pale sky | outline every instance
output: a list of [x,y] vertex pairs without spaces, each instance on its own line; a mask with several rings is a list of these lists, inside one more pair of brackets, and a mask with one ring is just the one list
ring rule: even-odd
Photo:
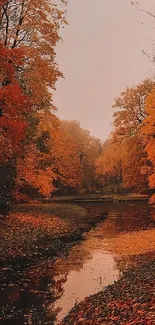
[[[143,49],[151,55],[155,54],[155,46],[150,45],[155,41],[155,19],[138,10],[127,1],[123,0],[68,0],[67,15],[69,26],[62,30],[63,42],[58,45],[57,50],[57,60],[66,79],[59,80],[56,86],[56,92],[54,96],[54,102],[58,109],[58,116],[63,119],[76,120],[80,121],[82,127],[89,130],[91,134],[103,140],[107,137],[111,129],[113,110],[112,106],[114,98],[120,94],[124,90],[127,85],[134,85],[138,83],[142,80],[154,76],[155,64],[153,65],[146,55],[142,54]],[[140,0],[139,2],[141,7],[147,9],[155,8],[155,0]]]

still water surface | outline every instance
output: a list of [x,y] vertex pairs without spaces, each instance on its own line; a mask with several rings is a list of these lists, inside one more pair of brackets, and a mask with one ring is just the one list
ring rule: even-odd
[[9,324],[16,325],[27,324],[31,325],[48,324],[58,324],[59,322],[73,306],[88,295],[96,293],[108,285],[119,279],[124,269],[143,263],[150,259],[155,257],[154,251],[138,254],[130,254],[130,256],[120,255],[113,252],[107,244],[112,238],[119,238],[123,233],[125,236],[134,231],[139,232],[142,230],[153,230],[155,223],[152,218],[146,202],[124,203],[126,202],[106,202],[103,204],[83,204],[91,214],[94,213],[94,215],[106,210],[109,214],[108,218],[85,236],[85,240],[79,243],[72,248],[68,257],[59,258],[53,262],[49,259],[29,268],[22,273],[19,268],[15,273],[10,269],[0,273],[1,288],[0,293],[0,301],[1,313],[3,318],[10,315],[10,320],[1,321],[1,324]]

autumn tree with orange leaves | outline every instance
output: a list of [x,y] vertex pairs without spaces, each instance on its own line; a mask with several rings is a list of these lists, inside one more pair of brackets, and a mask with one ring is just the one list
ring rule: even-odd
[[100,184],[101,191],[102,193],[102,188],[103,189],[105,193],[110,192],[119,192],[121,191],[122,183],[122,169],[121,154],[120,145],[116,143],[114,143],[112,138],[110,138],[104,143],[102,153],[98,160],[97,158],[96,165],[96,173],[98,180],[98,184]]
[[[103,187],[108,191],[119,192],[123,190],[142,191],[149,186],[154,189],[154,136],[153,132],[154,122],[154,115],[153,111],[155,82],[148,79],[134,87],[127,87],[114,102],[114,130],[110,138],[104,144],[98,139],[91,136],[89,132],[83,129],[77,121],[61,121],[55,116],[56,110],[52,100],[56,82],[62,75],[57,64],[55,48],[60,39],[60,27],[66,24],[65,15],[65,7],[66,1],[60,0],[63,10],[56,4],[48,0],[0,0],[0,143],[1,147],[0,160],[0,167],[1,173],[0,180],[1,196],[6,195],[9,190],[17,197],[19,192],[28,185],[43,195],[50,196],[53,191],[60,188],[71,187],[78,189],[83,189],[87,192],[94,192],[98,186]],[[7,177],[11,180],[10,185],[5,186]]]
[[142,125],[147,113],[146,112],[145,104],[147,96],[151,93],[155,86],[154,81],[146,79],[140,84],[134,87],[127,87],[126,91],[122,93],[120,97],[115,100],[114,107],[119,110],[114,114],[114,127],[115,125],[114,137],[116,141],[120,141],[122,146],[122,163],[123,185],[125,188],[129,188],[132,190],[140,191],[147,188],[148,166],[147,156],[145,148],[145,144],[142,137],[140,132]]
[[100,148],[101,144],[99,140],[90,136],[89,132],[81,128],[79,123],[76,121],[59,121],[57,118],[57,126],[51,112],[44,112],[40,111],[35,115],[39,122],[36,129],[35,135],[27,149],[22,157],[17,159],[17,177],[16,184],[21,188],[25,188],[27,185],[34,189],[38,189],[39,193],[47,196],[51,196],[52,192],[59,189],[63,189],[72,188],[78,190],[83,188],[88,191],[92,191],[94,189],[96,180],[95,167],[95,162],[100,153]]
[[[143,126],[141,130],[141,134],[144,140],[146,147],[147,157],[150,163],[149,174],[148,181],[149,179],[149,187],[154,190],[155,188],[155,88],[149,95],[147,98],[145,105],[146,112],[147,114],[143,122]],[[150,200],[150,203],[154,204],[155,200],[155,193]]]
[[24,140],[27,124],[25,115],[29,110],[29,99],[20,86],[19,82],[16,78],[16,67],[22,64],[23,54],[19,49],[8,49],[1,45],[0,50],[0,107],[0,126],[1,130],[0,137],[0,144],[1,148],[0,161],[3,162],[7,161],[11,158],[20,153],[22,149],[22,141]]
[[[59,30],[62,25],[66,23],[64,11],[59,9],[58,6],[50,1],[20,0],[0,0],[0,31],[1,79],[0,90],[1,104],[0,111],[2,116],[0,117],[1,137],[0,141],[3,145],[3,149],[0,154],[1,160],[7,158],[7,163],[11,161],[11,168],[16,168],[16,155],[12,155],[15,148],[18,153],[19,160],[19,152],[22,151],[21,160],[31,143],[35,133],[37,125],[35,115],[38,110],[49,110],[55,111],[52,101],[52,91],[58,78],[62,75],[59,70],[56,60],[55,46],[60,39]],[[37,145],[34,150],[39,155]],[[66,1],[61,0],[61,4],[66,4]],[[52,117],[54,121],[56,119],[53,113]],[[23,150],[23,145],[26,146]]]
[[145,104],[145,99],[155,86],[155,82],[151,80],[147,79],[140,84],[134,87],[127,87],[125,91],[121,93],[119,97],[115,99],[113,106],[116,110],[114,114],[114,122],[113,122],[115,129],[115,137],[116,135],[119,140],[125,139],[123,138],[131,137],[137,134],[139,130],[146,115]]
[[146,151],[144,138],[141,135],[141,129],[147,114],[145,103],[148,95],[154,90],[155,82],[147,79],[140,84],[134,87],[128,87],[117,99],[116,97],[113,107],[117,110],[114,114],[114,130],[110,140],[103,147],[104,149],[101,156],[97,162],[97,174],[100,179],[102,179],[102,183],[111,190],[117,192],[121,190],[137,191],[140,192],[148,188],[148,176],[150,172],[150,163],[148,160]]
[[72,136],[66,129],[62,127],[59,120],[57,120],[57,127],[53,121],[53,117],[51,113],[47,111],[48,112],[40,112],[36,115],[40,119],[36,131],[36,133],[32,140],[30,145],[28,145],[23,158],[18,158],[17,169],[18,170],[17,177],[17,184],[21,187],[28,185],[33,188],[38,189],[40,194],[47,196],[51,196],[51,193],[56,189],[65,186],[79,187],[81,181],[80,172],[80,162],[77,150],[77,146]]
[[10,198],[10,190],[14,184],[13,180],[15,176],[15,161],[18,155],[22,153],[24,141],[26,135],[27,125],[25,114],[28,113],[30,107],[29,104],[29,99],[28,97],[21,88],[19,83],[16,77],[16,69],[20,64],[22,66],[23,52],[18,49],[7,49],[1,43],[0,50],[0,146],[1,150],[0,155],[0,195],[6,198]]
[[121,146],[122,164],[122,186],[124,189],[128,189],[133,192],[135,191],[138,192],[142,192],[148,188],[148,181],[149,167],[150,169],[148,162],[145,148],[144,143],[142,137],[136,135],[126,139],[122,142]]

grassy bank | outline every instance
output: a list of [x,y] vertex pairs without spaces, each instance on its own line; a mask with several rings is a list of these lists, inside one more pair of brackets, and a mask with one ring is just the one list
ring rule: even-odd
[[62,325],[91,325],[96,324],[100,325],[103,324],[110,325],[114,324],[131,325],[151,325],[155,324],[155,262],[153,261],[139,268],[130,269],[119,281],[108,287],[104,290],[94,295],[87,298],[77,306],[75,306],[61,324]]
[[72,204],[44,204],[32,203],[34,204],[21,205],[17,205],[14,210],[6,220],[1,220],[0,223],[1,230],[0,237],[0,264],[1,266],[21,264],[22,265],[26,265],[31,262],[34,262],[47,256],[53,257],[65,253],[67,250],[74,242],[83,238],[83,233],[102,220],[102,216],[89,215],[86,209]]

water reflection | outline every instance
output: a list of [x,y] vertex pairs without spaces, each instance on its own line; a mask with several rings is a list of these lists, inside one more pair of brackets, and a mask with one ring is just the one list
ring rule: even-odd
[[34,325],[45,324],[50,320],[50,324],[54,324],[58,311],[56,310],[53,312],[48,313],[48,307],[51,302],[53,302],[61,296],[63,292],[63,285],[67,279],[67,275],[65,271],[62,275],[57,278],[59,279],[54,279],[52,261],[46,261],[46,262],[29,269],[24,272],[17,270],[16,271],[10,269],[6,270],[2,270],[0,274],[1,283],[0,298],[0,308],[1,306],[0,321],[5,318],[5,324],[10,324],[14,325],[19,324],[21,325],[26,324],[32,324]]
[[[69,310],[73,307],[75,303],[77,303],[82,300],[88,295],[96,293],[106,286],[112,283],[119,278],[119,272],[117,268],[116,269],[116,264],[112,255],[102,252],[97,251],[92,254],[91,260],[85,262],[82,268],[77,271],[75,270],[69,272],[68,274],[67,281],[64,285],[64,293],[60,299],[56,301],[54,308],[60,307],[61,309],[58,315],[58,320],[62,319]],[[53,305],[51,307],[53,310]],[[74,265],[72,268],[74,269]]]
[[88,295],[96,293],[104,287],[110,284],[119,277],[126,268],[144,263],[148,260],[155,258],[155,253],[153,252],[127,256],[121,256],[110,251],[109,246],[110,239],[118,238],[122,234],[127,234],[135,230],[144,230],[153,228],[155,223],[151,218],[151,213],[147,207],[147,202],[124,203],[112,202],[98,205],[96,204],[85,205],[91,215],[96,215],[100,214],[105,210],[109,212],[109,218],[86,235],[86,240],[73,247],[68,257],[60,258],[54,262],[49,259],[29,268],[23,272],[19,269],[15,271],[8,269],[0,270],[0,324],[22,325],[24,324],[33,325],[56,324],[56,317],[59,321],[75,303],[83,299]]
[[115,201],[117,202],[105,202],[102,204],[96,204],[82,205],[84,206],[88,209],[89,213],[96,215],[96,214],[100,215],[104,210],[109,212],[109,217],[106,221],[105,223],[106,227],[109,226],[109,231],[107,232],[107,236],[117,235],[118,234],[122,232],[131,232],[137,230],[144,229],[142,230],[148,229],[154,227],[155,223],[152,218],[153,211],[155,216],[155,209],[153,210],[149,208],[147,202],[148,201],[134,202],[119,202]]

